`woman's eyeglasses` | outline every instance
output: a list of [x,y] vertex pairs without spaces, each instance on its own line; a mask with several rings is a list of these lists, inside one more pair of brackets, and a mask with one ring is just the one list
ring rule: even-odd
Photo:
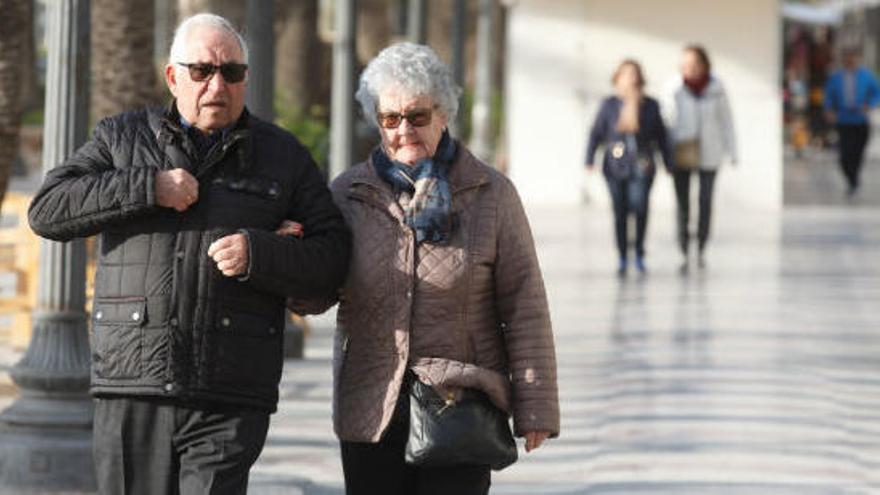
[[244,80],[248,66],[247,64],[231,63],[226,63],[219,65],[215,65],[204,63],[178,63],[178,65],[188,68],[190,79],[196,82],[202,82],[211,78],[215,72],[219,71],[223,78],[228,83],[238,83]]
[[405,118],[413,127],[423,127],[429,125],[432,119],[432,109],[428,108],[422,109],[414,109],[404,113],[392,112],[383,113],[379,112],[377,115],[377,119],[380,126],[387,129],[394,129],[398,127]]

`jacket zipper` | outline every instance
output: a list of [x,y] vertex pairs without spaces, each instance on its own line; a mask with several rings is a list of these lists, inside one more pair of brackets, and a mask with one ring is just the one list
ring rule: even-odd
[[195,177],[198,178],[202,177],[208,173],[212,168],[223,160],[231,147],[239,141],[245,139],[245,136],[240,134],[236,134],[228,141],[222,144],[219,149],[217,148],[213,148],[218,151],[213,151],[206,161],[204,166],[196,173]]

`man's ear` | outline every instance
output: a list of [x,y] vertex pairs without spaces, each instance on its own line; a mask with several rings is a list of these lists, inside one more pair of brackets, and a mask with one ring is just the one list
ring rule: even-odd
[[171,93],[176,97],[176,89],[177,85],[176,76],[176,67],[172,64],[167,64],[165,67],[165,81]]

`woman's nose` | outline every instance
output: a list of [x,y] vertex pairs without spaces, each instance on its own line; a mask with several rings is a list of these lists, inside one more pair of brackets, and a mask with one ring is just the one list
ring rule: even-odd
[[402,118],[398,127],[397,128],[397,133],[403,135],[409,134],[415,131],[415,127],[410,123],[408,119]]

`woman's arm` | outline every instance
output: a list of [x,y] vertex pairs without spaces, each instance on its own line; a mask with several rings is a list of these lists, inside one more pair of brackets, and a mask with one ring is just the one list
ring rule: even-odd
[[604,143],[607,135],[608,101],[606,98],[602,103],[593,123],[589,136],[587,149],[585,157],[585,165],[590,166],[595,166],[594,158],[599,146]]
[[650,100],[652,105],[652,110],[651,114],[654,120],[650,127],[654,129],[654,134],[653,138],[657,144],[663,160],[665,168],[669,171],[672,171],[674,167],[674,155],[672,151],[672,146],[662,114],[660,104],[655,100]]
[[726,91],[722,88],[718,101],[719,109],[719,116],[725,148],[733,164],[738,163],[738,156],[735,131],[733,119]]
[[519,197],[512,183],[502,178],[497,207],[498,212],[496,258],[494,268],[495,304],[501,322],[508,359],[508,366],[512,387],[514,428],[517,435],[523,436],[530,432],[548,432],[551,437],[559,434],[559,413],[555,350],[548,305],[543,281],[528,220]]

